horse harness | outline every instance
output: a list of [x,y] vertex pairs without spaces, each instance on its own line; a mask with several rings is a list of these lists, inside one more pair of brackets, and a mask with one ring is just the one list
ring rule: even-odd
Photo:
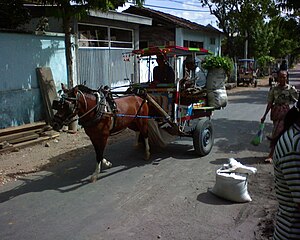
[[[78,117],[78,123],[83,127],[89,127],[94,125],[100,121],[100,120],[104,115],[105,114],[109,114],[109,112],[106,112],[105,109],[107,107],[106,98],[102,92],[95,92],[93,93],[96,98],[96,105],[88,111],[82,115]],[[95,113],[94,117],[86,121],[83,120],[83,118],[93,111],[95,111]],[[86,102],[84,94],[80,91],[84,99]]]
[[[143,98],[143,101],[138,110],[136,114],[134,115],[117,114],[117,106],[115,101],[109,88],[107,86],[91,93],[96,97],[96,105],[82,115],[78,117],[78,124],[85,128],[86,127],[90,127],[96,124],[100,121],[103,116],[113,117],[113,123],[112,130],[115,126],[116,120],[116,117],[127,117],[140,118],[139,113],[146,100],[147,99]],[[85,96],[83,92],[78,89],[78,94],[77,92],[76,98],[73,98],[65,97],[66,100],[74,100],[76,101],[75,105],[73,109],[73,113],[75,112],[78,107],[80,95],[83,97],[87,109],[87,104]],[[95,113],[94,117],[86,121],[83,121],[83,118],[93,111],[95,111]]]

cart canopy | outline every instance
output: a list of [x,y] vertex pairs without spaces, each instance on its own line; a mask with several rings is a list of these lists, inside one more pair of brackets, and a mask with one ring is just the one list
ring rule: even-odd
[[180,56],[187,56],[192,54],[193,53],[197,55],[205,55],[212,54],[209,50],[202,48],[195,48],[176,46],[153,46],[155,47],[151,47],[135,50],[133,50],[132,53],[143,56],[149,56],[153,55],[162,54],[166,55],[167,57],[171,57],[175,55]]

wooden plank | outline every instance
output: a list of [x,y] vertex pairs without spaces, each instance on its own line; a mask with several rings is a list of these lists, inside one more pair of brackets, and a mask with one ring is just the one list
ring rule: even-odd
[[40,137],[48,136],[52,137],[53,136],[57,136],[60,134],[58,132],[53,130],[48,130],[50,131],[47,131],[40,133]]
[[51,139],[58,137],[61,134],[57,133],[56,134],[51,136],[41,137],[38,138],[33,140],[20,143],[16,144],[13,145],[3,149],[0,149],[0,153],[2,153],[8,151],[13,151],[17,149],[23,148],[31,145],[45,141]]
[[38,134],[42,132],[42,129],[34,129],[36,130],[31,130],[18,133],[11,134],[3,136],[0,136],[0,142],[6,141],[12,143],[10,142],[16,139],[22,138],[33,134],[36,133]]
[[32,134],[22,137],[10,140],[9,143],[14,144],[23,142],[39,138],[39,134],[33,133]]
[[47,125],[46,124],[45,122],[35,122],[35,123],[20,125],[22,126],[16,126],[3,129],[0,129],[0,136],[3,136],[18,133],[24,131],[32,130],[41,128]]
[[11,144],[10,144],[6,141],[4,141],[0,143],[0,149],[3,149],[11,146]]
[[36,68],[37,76],[38,79],[40,84],[40,87],[42,95],[45,108],[46,116],[46,123],[51,124],[54,115],[54,111],[52,108],[52,101],[58,97],[56,90],[56,88],[51,69],[50,67],[39,67],[41,68]]

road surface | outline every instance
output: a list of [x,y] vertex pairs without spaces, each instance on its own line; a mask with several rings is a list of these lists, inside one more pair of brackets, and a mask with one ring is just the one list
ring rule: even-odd
[[[242,90],[229,91],[229,105],[223,110],[215,111],[212,119],[215,130],[215,142],[212,152],[207,156],[200,158],[193,151],[192,140],[188,138],[178,139],[164,149],[152,148],[152,162],[147,163],[142,160],[143,151],[132,147],[134,139],[130,138],[125,141],[108,146],[106,153],[107,158],[113,162],[114,167],[102,173],[100,180],[93,184],[89,183],[89,178],[95,167],[94,152],[86,149],[81,149],[75,153],[64,153],[74,155],[74,160],[60,163],[51,168],[28,176],[7,184],[0,189],[0,240],[7,240],[65,240],[128,239],[132,240],[173,239],[225,240],[244,239],[270,239],[276,203],[273,189],[273,166],[263,161],[268,152],[268,143],[266,139],[259,147],[251,146],[250,141],[257,131],[259,120],[265,110],[268,87],[248,88]],[[215,185],[215,171],[228,161],[228,157],[233,157],[244,165],[257,167],[258,173],[249,177],[248,189],[253,202],[238,204],[221,199],[208,192]],[[266,123],[266,134],[271,133],[272,125],[269,119]],[[291,83],[297,79],[290,72]]]

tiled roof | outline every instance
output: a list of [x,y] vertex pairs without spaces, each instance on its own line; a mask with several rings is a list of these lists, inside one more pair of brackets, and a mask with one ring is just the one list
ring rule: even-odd
[[163,20],[169,23],[173,24],[177,27],[179,27],[192,30],[201,31],[212,32],[220,34],[222,34],[222,32],[210,25],[206,26],[201,25],[190,21],[183,18],[177,17],[173,15],[155,10],[149,8],[132,6],[127,9],[124,12],[133,14],[138,15],[140,15],[152,18],[153,18],[154,21],[156,17]]

